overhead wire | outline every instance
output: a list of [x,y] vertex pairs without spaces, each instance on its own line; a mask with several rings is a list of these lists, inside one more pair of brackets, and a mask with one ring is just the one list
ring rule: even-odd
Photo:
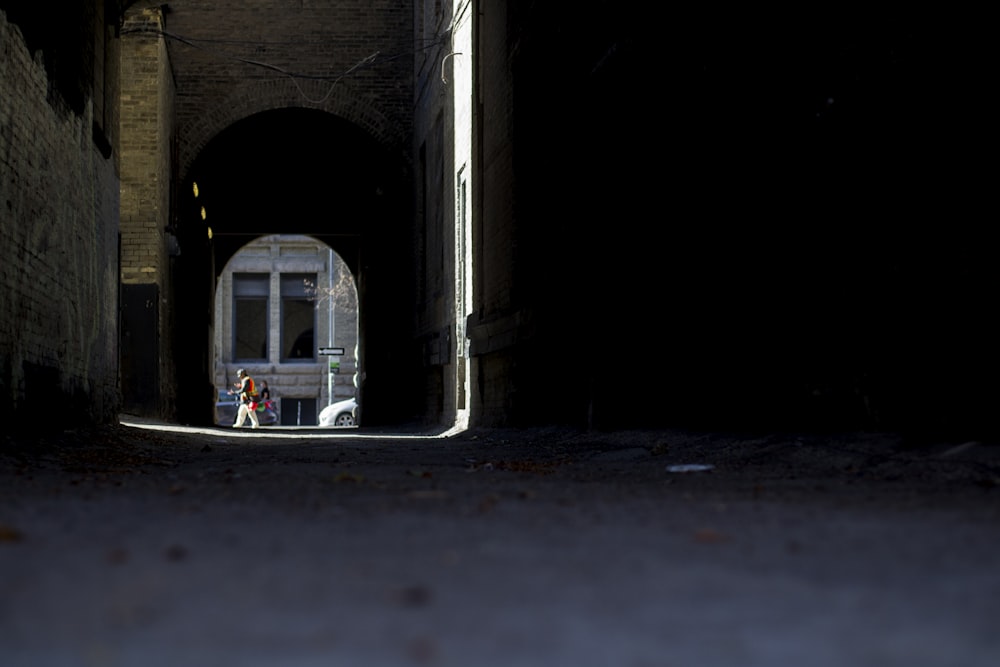
[[[418,48],[385,56],[379,51],[373,52],[342,72],[334,75],[320,75],[299,73],[264,61],[242,57],[204,46],[201,43],[241,45],[257,48],[269,45],[300,45],[304,42],[266,42],[246,40],[230,40],[206,38],[192,38],[160,29],[141,28],[143,29],[122,30],[122,34],[153,34],[163,38],[172,40],[219,58],[273,71],[290,79],[304,98],[315,104],[321,104],[331,95],[337,84],[345,78],[365,69],[414,55],[422,51],[433,48],[445,42],[450,36],[450,28],[445,34],[427,42]],[[320,99],[311,98],[301,87],[299,80],[331,82],[330,88]]]

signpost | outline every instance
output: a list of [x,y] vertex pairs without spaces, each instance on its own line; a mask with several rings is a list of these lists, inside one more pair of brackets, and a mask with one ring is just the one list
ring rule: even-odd
[[[339,368],[340,364],[339,360],[331,358],[328,364],[328,402],[333,403],[333,397],[334,375],[339,373]],[[319,347],[318,350],[319,355],[326,356],[343,356],[345,352],[343,347]]]

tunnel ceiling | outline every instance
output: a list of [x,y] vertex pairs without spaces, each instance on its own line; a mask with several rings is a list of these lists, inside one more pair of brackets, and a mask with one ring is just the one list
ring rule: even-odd
[[[212,139],[196,160],[183,187],[187,205],[182,208],[180,226],[211,226],[219,268],[243,245],[265,234],[308,234],[324,240],[347,259],[365,234],[371,232],[381,199],[396,190],[389,160],[378,144],[357,127],[328,113],[305,109],[281,109],[260,113],[234,124]],[[200,207],[206,211],[206,222],[200,222]],[[197,201],[193,196],[193,181],[198,185]]]

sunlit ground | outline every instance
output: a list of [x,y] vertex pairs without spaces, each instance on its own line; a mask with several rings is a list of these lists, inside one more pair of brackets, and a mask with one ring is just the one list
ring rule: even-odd
[[132,415],[119,415],[119,423],[123,426],[140,429],[178,433],[217,435],[225,433],[229,437],[263,439],[375,439],[379,440],[445,438],[454,436],[467,430],[467,416],[461,415],[451,428],[418,432],[366,431],[358,427],[281,426],[277,425],[262,426],[258,429],[252,429],[248,426],[239,429],[223,426],[190,426],[166,423]]

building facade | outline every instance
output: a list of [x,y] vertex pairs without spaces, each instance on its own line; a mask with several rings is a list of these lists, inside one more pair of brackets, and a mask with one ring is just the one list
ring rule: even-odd
[[[230,261],[259,239],[293,233],[324,244],[343,260],[357,288],[357,391],[368,426],[421,424],[492,426],[852,428],[995,430],[998,325],[991,314],[1000,272],[992,255],[985,172],[962,154],[988,134],[977,40],[953,39],[937,19],[914,12],[802,16],[794,31],[772,17],[686,8],[654,21],[607,0],[573,5],[505,0],[332,2],[148,0],[61,3],[60,21],[51,21],[51,4],[0,0],[0,413],[54,425],[111,420],[120,412],[188,423],[209,422],[218,383],[240,363],[267,377],[288,364],[288,378],[276,383],[290,399],[325,401],[322,380],[294,376],[329,371],[321,359],[293,358],[288,335],[270,330],[245,350],[216,309],[263,297],[268,318],[314,270],[274,270],[280,252],[228,275]],[[53,401],[66,406],[47,421]]]
[[236,370],[244,367],[259,385],[266,380],[282,425],[315,425],[320,410],[330,403],[356,396],[358,384],[357,344],[358,331],[357,294],[352,276],[341,258],[328,246],[306,236],[272,235],[251,241],[231,259],[221,273],[215,303],[214,377],[216,386],[223,391],[235,382]]

